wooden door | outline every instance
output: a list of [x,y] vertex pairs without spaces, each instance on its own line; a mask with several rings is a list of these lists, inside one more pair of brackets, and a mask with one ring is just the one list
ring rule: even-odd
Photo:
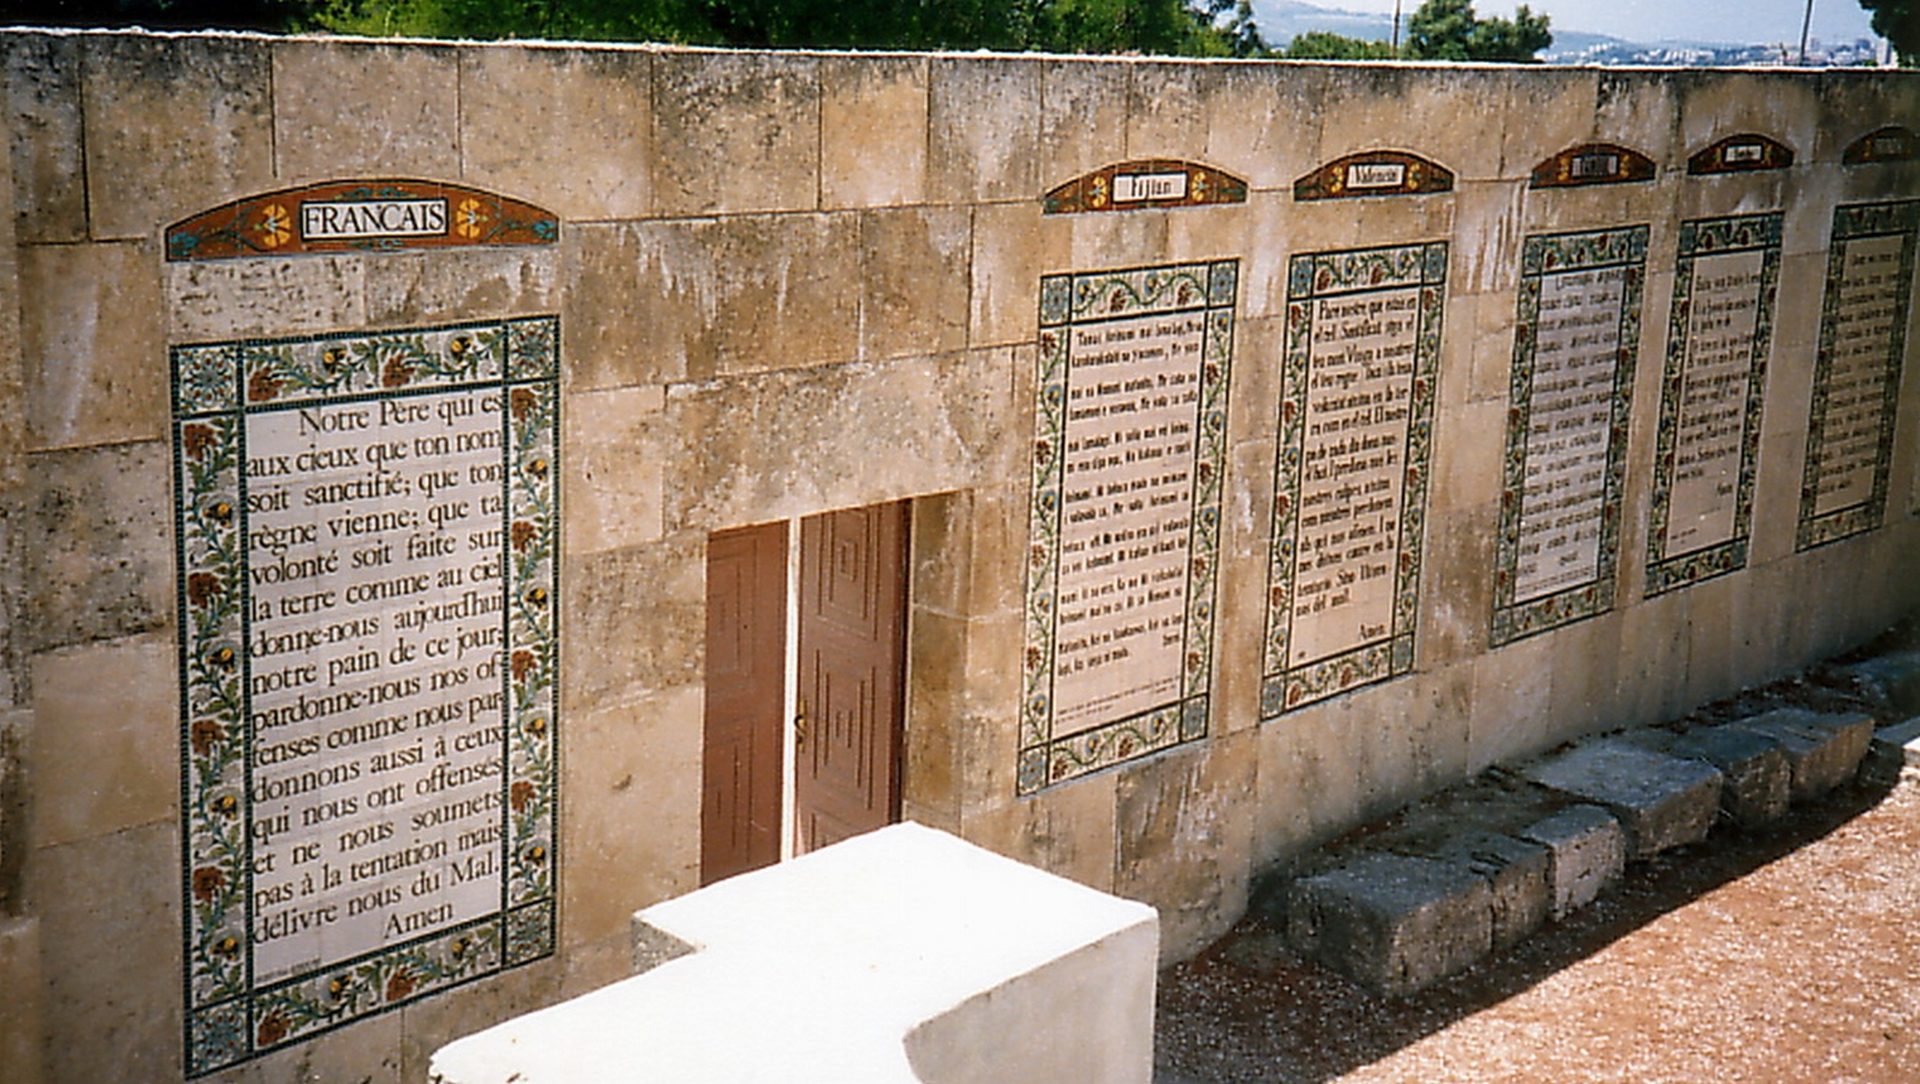
[[904,703],[907,504],[900,502],[813,516],[802,520],[800,543],[798,703],[796,717],[796,851],[805,852],[898,820]]
[[734,874],[776,863],[781,853],[787,554],[787,524],[775,523],[712,534],[708,544],[703,783],[701,819],[701,884],[707,884]]

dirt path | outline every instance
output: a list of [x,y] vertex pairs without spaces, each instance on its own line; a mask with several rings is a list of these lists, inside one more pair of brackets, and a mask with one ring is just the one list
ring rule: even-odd
[[1249,920],[1198,958],[1162,973],[1157,1040],[1160,1084],[1243,1081],[1466,1082],[1501,1081],[1920,1083],[1920,784],[1910,782],[1892,793],[1852,787],[1760,837],[1726,834],[1630,870],[1625,882],[1596,904],[1423,994],[1397,1001],[1372,998],[1336,975],[1298,963],[1268,928]]

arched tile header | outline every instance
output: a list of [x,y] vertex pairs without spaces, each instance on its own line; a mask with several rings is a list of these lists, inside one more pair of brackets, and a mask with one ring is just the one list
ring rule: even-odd
[[1348,155],[1322,166],[1297,180],[1294,186],[1294,198],[1299,201],[1357,197],[1403,195],[1449,192],[1453,187],[1453,174],[1443,166],[1410,152],[1390,150],[1377,150]]
[[1650,181],[1656,176],[1656,164],[1646,155],[1626,147],[1610,143],[1586,143],[1572,146],[1540,162],[1531,173],[1530,188],[1573,187]]
[[1688,173],[1693,176],[1782,169],[1793,165],[1794,151],[1782,143],[1760,133],[1743,133],[1723,138],[1691,156],[1688,163]]
[[243,198],[185,219],[166,230],[166,259],[172,262],[350,251],[390,252],[440,248],[554,244],[559,234],[557,215],[532,205],[471,187],[435,181],[404,179],[335,180]]
[[1169,159],[1141,159],[1108,165],[1062,184],[1048,192],[1044,201],[1044,214],[1062,214],[1134,210],[1245,203],[1248,187],[1244,180],[1205,164]]
[[1898,125],[1887,125],[1869,132],[1853,142],[1843,151],[1842,164],[1852,165],[1913,160],[1920,157],[1920,137],[1911,129]]

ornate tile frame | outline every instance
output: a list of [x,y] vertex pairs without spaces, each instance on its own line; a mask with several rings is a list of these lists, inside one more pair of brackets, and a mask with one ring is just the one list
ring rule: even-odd
[[[1884,520],[1893,455],[1907,322],[1920,233],[1920,199],[1838,205],[1834,210],[1810,409],[1796,536],[1796,553],[1878,528]],[[1873,486],[1867,501],[1821,515],[1815,515],[1822,432],[1832,368],[1838,286],[1844,267],[1846,243],[1859,238],[1903,236],[1886,372]]]
[[[1632,383],[1640,339],[1640,315],[1649,227],[1641,225],[1528,236],[1523,244],[1504,456],[1500,524],[1495,543],[1495,574],[1490,646],[1495,647],[1607,612],[1613,606],[1619,549],[1620,516]],[[1541,290],[1545,275],[1606,268],[1624,267],[1606,472],[1603,489],[1598,560],[1594,579],[1521,604],[1514,601],[1521,515],[1526,473],[1526,439],[1530,421],[1536,324]]]
[[[1291,258],[1288,277],[1286,342],[1278,423],[1260,709],[1263,721],[1328,697],[1412,671],[1437,376],[1449,249],[1445,240],[1384,247],[1303,254]],[[1312,337],[1311,305],[1318,297],[1355,295],[1411,287],[1420,290],[1401,505],[1402,512],[1392,620],[1385,636],[1331,657],[1292,668],[1286,665],[1292,630],[1297,523]]]
[[[557,921],[557,568],[558,317],[540,316],[477,323],[179,346],[171,350],[180,693],[182,874],[186,1073],[199,1077],[459,984],[552,954]],[[503,651],[502,896],[499,910],[477,920],[257,987],[252,978],[252,746],[248,644],[246,416],[299,404],[373,400],[464,389],[497,389],[508,400],[503,411]]]
[[[1022,796],[1184,743],[1204,739],[1208,731],[1214,616],[1226,450],[1226,426],[1239,260],[1223,260],[1051,275],[1041,278],[1034,442],[1031,454],[1030,525],[1024,608],[1025,642],[1016,793]],[[1205,322],[1196,420],[1181,693],[1178,699],[1132,716],[1059,738],[1054,735],[1053,678],[1066,415],[1071,368],[1071,328],[1092,320],[1179,312],[1203,313]]]
[[[1783,213],[1768,213],[1686,221],[1681,226],[1668,331],[1654,467],[1655,473],[1646,544],[1646,598],[1742,569],[1747,564],[1767,371],[1781,258]],[[1683,384],[1695,259],[1705,256],[1748,251],[1762,251],[1763,257],[1749,367],[1732,537],[1721,543],[1680,554],[1665,553],[1665,535],[1670,516],[1680,400]]]

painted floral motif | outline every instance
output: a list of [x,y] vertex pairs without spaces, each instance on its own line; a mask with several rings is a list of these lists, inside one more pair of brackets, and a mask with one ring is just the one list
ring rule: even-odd
[[[1516,307],[1516,327],[1510,380],[1499,531],[1495,539],[1494,595],[1489,643],[1496,646],[1609,611],[1613,605],[1619,547],[1620,513],[1632,379],[1638,352],[1647,227],[1631,227],[1528,237],[1523,244],[1521,282]],[[1522,602],[1515,602],[1520,540],[1519,531],[1527,473],[1527,440],[1533,402],[1533,373],[1541,290],[1545,276],[1606,268],[1623,268],[1613,380],[1608,394],[1611,401],[1594,579]]]
[[[1796,536],[1796,551],[1803,551],[1876,529],[1883,523],[1888,496],[1909,305],[1920,238],[1920,199],[1835,207],[1814,373]],[[1865,500],[1820,514],[1817,505],[1820,483],[1829,458],[1825,442],[1827,413],[1835,359],[1840,296],[1848,246],[1861,239],[1899,237],[1899,257],[1891,291],[1892,310],[1879,398],[1874,407],[1878,424],[1870,489]]]
[[[196,1077],[377,1011],[552,952],[555,870],[557,623],[552,599],[557,567],[557,319],[535,318],[378,333],[186,346],[172,350],[175,412],[173,455],[181,644],[182,880],[189,1072]],[[253,984],[249,925],[252,849],[246,771],[253,739],[242,664],[248,624],[242,447],[248,410],[423,387],[501,395],[510,403],[501,550],[508,615],[509,714],[502,732],[507,764],[503,854],[508,892],[502,913],[457,929],[428,934],[367,957],[263,986]]]
[[[1030,509],[1023,662],[1023,700],[1015,790],[1022,795],[1205,736],[1207,729],[1221,500],[1224,484],[1226,414],[1232,355],[1233,309],[1238,288],[1236,260],[1045,277],[1041,282],[1039,350],[1036,358],[1035,437],[1029,461]],[[1078,322],[1153,313],[1195,313],[1203,319],[1195,417],[1192,510],[1189,520],[1187,585],[1178,699],[1130,717],[1064,735],[1055,733],[1053,684],[1061,539],[1060,533],[1068,387],[1072,377],[1072,328]]]
[[[1747,559],[1767,364],[1781,256],[1782,214],[1778,213],[1684,222],[1670,312],[1655,460],[1655,479],[1648,528],[1645,596],[1650,597],[1742,569]],[[1723,542],[1679,554],[1666,553],[1669,529],[1687,355],[1695,262],[1705,253],[1721,254],[1744,251],[1762,252],[1761,277],[1756,289],[1753,339],[1749,359],[1738,472],[1734,487],[1733,531]]]
[[[1290,262],[1275,466],[1260,715],[1267,720],[1311,703],[1410,672],[1426,507],[1426,490],[1448,254],[1445,241],[1400,246],[1296,255]],[[1299,663],[1291,662],[1301,496],[1312,349],[1312,308],[1317,298],[1356,296],[1403,288],[1417,290],[1413,369],[1407,380],[1408,416],[1397,547],[1400,557],[1394,568],[1392,621],[1380,638],[1330,657]]]
[[254,226],[254,230],[259,236],[259,242],[265,249],[275,249],[289,240],[292,234],[291,227],[291,218],[286,209],[278,204],[269,204],[262,209],[260,218]]

